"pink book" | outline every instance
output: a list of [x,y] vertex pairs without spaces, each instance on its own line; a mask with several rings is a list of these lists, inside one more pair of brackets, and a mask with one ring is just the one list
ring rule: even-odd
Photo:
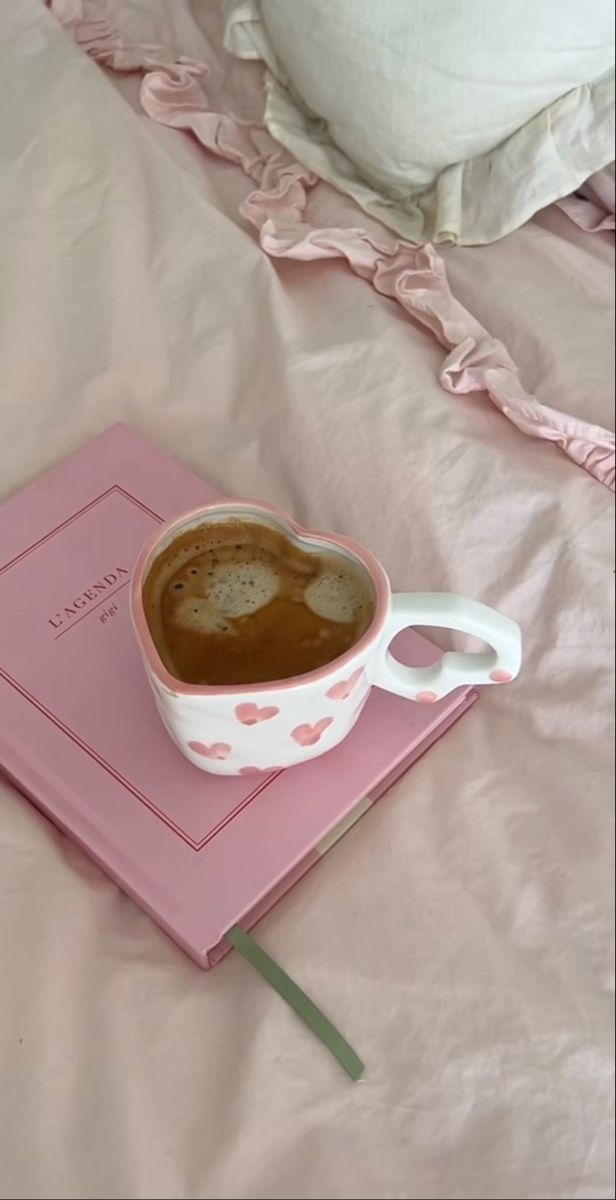
[[[238,925],[248,930],[472,703],[476,694],[464,688],[435,706],[420,706],[375,689],[357,727],[342,745],[315,761],[252,783],[245,778],[220,779],[195,770],[176,749],[160,723],[135,645],[129,615],[128,586],[139,549],[156,525],[220,496],[209,484],[127,428],[118,424],[0,507],[0,767],[43,813],[75,841],[203,967],[214,966],[231,946],[227,934]],[[427,666],[440,652],[419,636],[409,631],[398,641],[396,653],[408,663]]]

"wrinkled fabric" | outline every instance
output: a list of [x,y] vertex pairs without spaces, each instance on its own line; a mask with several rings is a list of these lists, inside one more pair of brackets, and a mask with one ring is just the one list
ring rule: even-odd
[[615,230],[615,167],[613,163],[591,176],[577,192],[559,201],[559,206],[581,228],[587,232],[594,233]]
[[307,189],[315,185],[316,177],[291,159],[260,125],[241,121],[231,114],[212,111],[198,76],[203,73],[198,63],[168,63],[170,53],[145,44],[128,47],[107,22],[108,0],[84,0],[84,9],[75,2],[67,14],[62,0],[58,15],[88,53],[103,65],[119,71],[135,69],[139,64],[147,72],[140,93],[146,115],[165,125],[192,132],[207,150],[242,167],[261,187],[242,204],[241,211],[260,231],[260,244],[269,255],[306,261],[328,257],[345,257],[352,269],[397,301],[451,350],[439,374],[444,387],[453,393],[485,391],[498,409],[523,433],[555,442],[572,460],[614,491],[615,481],[615,441],[612,433],[539,404],[522,387],[515,366],[502,344],[492,338],[453,297],[446,280],[443,263],[430,246],[419,248],[404,241],[392,244],[374,242],[362,229],[314,229],[303,223]]
[[[235,955],[204,975],[7,781],[0,782],[0,1194],[25,1198],[183,1200],[489,1200],[606,1200],[613,1195],[613,495],[542,439],[525,437],[480,393],[451,395],[438,383],[444,353],[432,331],[335,256],[306,262],[266,255],[240,207],[262,184],[188,135],[144,115],[139,72],[109,72],[83,53],[38,0],[5,6],[0,23],[0,367],[1,389],[0,497],[23,485],[118,419],[128,422],[227,492],[275,502],[308,527],[335,529],[368,545],[385,565],[397,590],[448,590],[475,596],[511,615],[523,628],[526,664],[516,684],[490,691],[257,927],[258,939],[337,1023],[368,1065],[364,1083],[352,1086],[282,1003]],[[613,240],[588,235],[554,207],[493,247],[443,253],[451,293],[514,360],[524,387],[538,402],[607,428],[611,420]],[[117,2],[111,13],[125,43],[173,47],[173,58],[209,64],[205,85],[215,110],[261,125],[262,71],[223,55],[217,3]],[[364,229],[370,243],[388,245],[384,233],[331,188],[305,185],[304,224],[315,230]],[[431,276],[430,260],[416,258],[413,269]]]
[[265,123],[272,134],[299,160],[399,236],[418,243],[473,245],[490,243],[512,232],[545,206],[574,191],[614,157],[614,11],[605,0],[511,0],[468,0],[463,4],[434,4],[432,0],[337,0],[333,5],[326,0],[222,0],[225,17],[225,47],[241,58],[265,63]]

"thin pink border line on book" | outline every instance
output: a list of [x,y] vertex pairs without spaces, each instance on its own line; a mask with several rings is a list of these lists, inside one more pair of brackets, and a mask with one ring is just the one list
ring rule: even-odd
[[94,507],[113,493],[118,492],[155,520],[160,524],[164,524],[164,518],[155,512],[135,497],[120,485],[115,484],[109,488],[45,535],[0,568],[0,575],[22,560],[39,547]]
[[[280,772],[266,778],[203,838],[198,843],[179,826],[169,818],[143,793],[100,755],[72,729],[61,721],[0,665],[0,677],[15,690],[131,794],[192,849],[198,852],[224,828],[265,789]],[[115,492],[119,493],[159,523],[163,525],[164,519],[117,483],[105,491],[0,568],[0,575],[20,562],[31,553]]]

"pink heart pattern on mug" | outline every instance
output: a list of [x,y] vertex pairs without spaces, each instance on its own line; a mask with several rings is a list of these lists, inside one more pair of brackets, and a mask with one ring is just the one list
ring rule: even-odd
[[214,760],[225,760],[231,752],[232,747],[228,744],[223,742],[216,742],[209,746],[197,741],[190,741],[188,744],[190,749],[197,754],[206,758]]
[[322,718],[313,725],[307,724],[300,725],[293,730],[291,736],[300,746],[310,746],[316,744],[320,739],[323,733],[333,722],[333,718],[330,717],[326,718]]
[[364,672],[364,668],[361,667],[354,671],[347,680],[341,680],[330,687],[326,693],[327,697],[334,700],[345,700],[349,698]]
[[281,710],[275,706],[266,706],[260,707],[254,703],[244,703],[239,705],[235,709],[235,713],[238,720],[244,725],[251,726],[271,719],[278,715]]

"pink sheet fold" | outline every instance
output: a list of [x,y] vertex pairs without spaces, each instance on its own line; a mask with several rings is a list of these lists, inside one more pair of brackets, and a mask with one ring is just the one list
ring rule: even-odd
[[320,184],[317,178],[290,157],[262,126],[211,108],[201,81],[208,68],[203,64],[175,56],[170,48],[142,42],[126,44],[108,18],[109,0],[47,0],[52,11],[77,42],[97,63],[115,71],[144,71],[140,101],[146,114],[158,123],[193,133],[205,150],[240,167],[258,186],[241,204],[240,213],[257,229],[261,248],[272,257],[308,261],[339,257],[379,292],[393,298],[418,323],[429,329],[448,353],[440,370],[440,384],[453,395],[485,391],[496,408],[523,434],[556,443],[569,458],[610,489],[615,490],[615,438],[609,431],[539,403],[521,384],[516,366],[502,343],[493,337],[451,293],[443,261],[432,246],[390,241],[384,230],[382,243],[360,228],[314,228],[305,221],[308,191]]
[[558,205],[580,228],[589,233],[611,231],[615,230],[615,165],[613,162],[592,176],[578,192],[561,200]]

